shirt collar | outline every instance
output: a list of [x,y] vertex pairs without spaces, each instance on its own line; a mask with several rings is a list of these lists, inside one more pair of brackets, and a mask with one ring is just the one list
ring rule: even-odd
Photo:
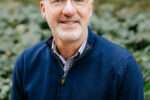
[[[77,52],[74,56],[79,54],[80,56],[82,54],[86,46],[87,42],[88,35],[87,37],[86,35],[86,37],[82,44]],[[60,54],[58,52],[54,39],[52,41],[52,46],[51,47],[54,53],[60,56]]]

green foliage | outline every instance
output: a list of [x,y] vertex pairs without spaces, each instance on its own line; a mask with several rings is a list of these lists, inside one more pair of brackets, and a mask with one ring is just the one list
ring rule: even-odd
[[[30,5],[25,7],[14,9],[9,9],[1,10],[0,13],[1,13],[0,18],[0,100],[9,100],[11,84],[12,71],[16,58],[23,49],[40,41],[47,38],[51,35],[51,32],[46,22],[41,16],[40,12],[40,8],[35,6]],[[121,45],[129,50],[134,55],[142,70],[143,74],[145,87],[144,86],[145,96],[145,100],[149,100],[150,98],[150,38],[149,40],[150,34],[150,13],[139,13],[129,18],[116,17],[115,15],[110,12],[106,12],[102,14],[100,15],[102,16],[97,16],[94,12],[93,17],[90,21],[90,27],[91,27],[93,31],[102,36],[113,42],[118,44]]]
[[23,49],[40,41],[44,39],[49,37],[51,33],[45,21],[41,16],[39,7],[28,6],[23,8],[19,8],[8,10],[9,9],[1,10],[0,13],[1,13],[0,18],[0,100],[8,100],[10,92],[11,84],[11,77],[13,67],[16,59],[18,55]]

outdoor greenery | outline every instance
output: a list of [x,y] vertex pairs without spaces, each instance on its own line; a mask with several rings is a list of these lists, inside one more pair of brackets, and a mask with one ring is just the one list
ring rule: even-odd
[[[17,57],[21,52],[23,49],[34,44],[51,36],[51,32],[46,22],[41,16],[39,5],[37,8],[37,6],[29,5],[29,6],[17,8],[15,9],[1,9],[0,12],[0,67],[0,100],[9,100],[10,96],[10,91],[12,83],[11,82],[12,72],[15,61]],[[100,16],[95,13],[93,13],[93,17],[90,21],[90,26],[94,32],[108,39],[109,40],[122,46],[129,50],[135,57],[140,66],[141,69],[143,73],[144,83],[144,90],[145,100],[150,100],[150,26],[150,12],[146,12],[142,13],[142,12],[137,13],[132,16],[125,18],[116,14],[115,15],[113,10],[109,10],[100,14]]]

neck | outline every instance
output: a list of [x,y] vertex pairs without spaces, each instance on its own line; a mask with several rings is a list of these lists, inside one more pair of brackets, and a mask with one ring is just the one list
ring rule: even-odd
[[83,36],[79,39],[75,41],[69,41],[69,42],[54,38],[54,40],[56,44],[58,50],[61,56],[66,60],[75,55],[84,41],[86,37],[87,34],[83,34]]

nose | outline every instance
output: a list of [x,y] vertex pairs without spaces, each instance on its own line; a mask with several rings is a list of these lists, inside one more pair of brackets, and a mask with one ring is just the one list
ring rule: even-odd
[[75,15],[76,11],[75,7],[72,5],[72,0],[66,0],[66,4],[64,5],[62,13],[68,17],[70,17],[74,15]]

